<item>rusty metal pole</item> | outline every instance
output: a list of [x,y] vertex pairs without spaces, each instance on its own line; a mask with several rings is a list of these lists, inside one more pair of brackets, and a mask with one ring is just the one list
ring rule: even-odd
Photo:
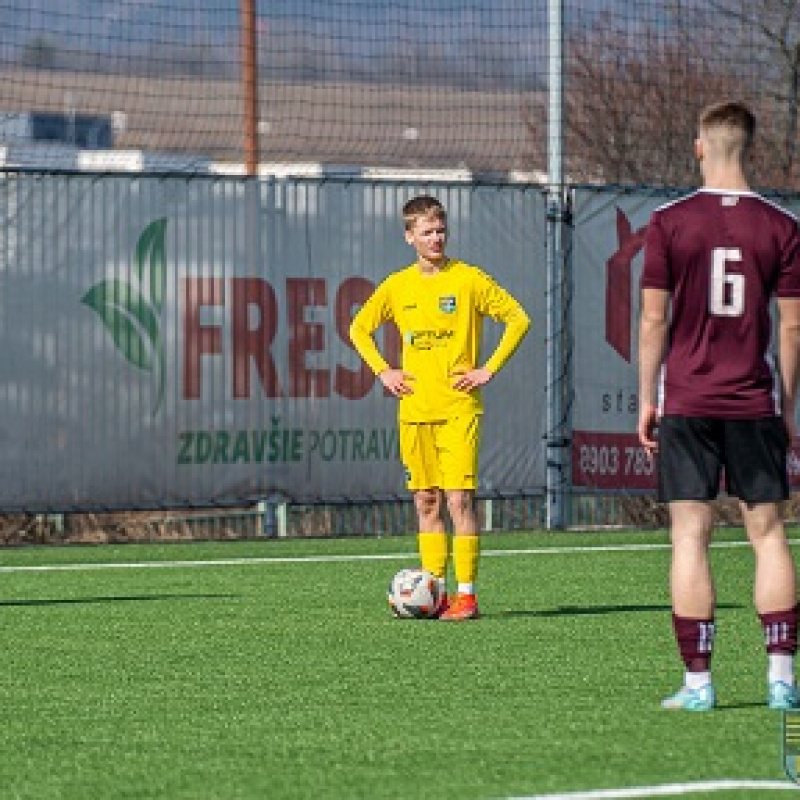
[[256,13],[256,0],[241,0],[242,58],[241,68],[244,105],[244,141],[245,171],[248,176],[256,176],[259,161],[258,118],[257,44]]

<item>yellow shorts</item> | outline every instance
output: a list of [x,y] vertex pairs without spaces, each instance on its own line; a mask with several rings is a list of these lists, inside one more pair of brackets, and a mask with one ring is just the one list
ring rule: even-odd
[[476,489],[481,414],[454,418],[438,422],[399,422],[399,438],[400,456],[406,472],[407,488],[412,491],[433,488],[448,490],[472,490]]

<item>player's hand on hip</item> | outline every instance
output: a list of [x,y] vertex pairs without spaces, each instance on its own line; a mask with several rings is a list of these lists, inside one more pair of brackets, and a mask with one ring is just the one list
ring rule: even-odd
[[400,397],[404,395],[413,393],[413,388],[411,385],[414,376],[399,369],[389,369],[379,373],[378,377],[383,385],[390,393],[396,397]]
[[458,376],[452,385],[454,389],[468,392],[486,384],[491,380],[495,373],[490,370],[483,367],[470,370]]
[[656,408],[651,405],[646,405],[641,407],[638,426],[638,437],[641,444],[649,455],[652,456],[658,451],[657,429],[658,417]]

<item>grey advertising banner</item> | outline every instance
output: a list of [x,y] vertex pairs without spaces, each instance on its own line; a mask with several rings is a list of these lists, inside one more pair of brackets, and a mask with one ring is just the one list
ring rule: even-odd
[[[383,276],[411,262],[413,253],[404,242],[400,210],[406,199],[422,190],[438,195],[450,210],[451,254],[485,268],[518,297],[533,318],[533,328],[515,357],[485,390],[486,411],[481,460],[481,491],[514,492],[536,491],[543,484],[545,260],[543,199],[536,187],[282,179],[255,181],[226,178],[8,174],[0,178],[0,208],[5,224],[0,237],[0,508],[34,511],[228,504],[274,495],[300,500],[404,496],[403,472],[397,457],[396,406],[351,348],[346,331],[353,313]],[[381,329],[377,338],[391,359],[397,359],[397,332]],[[496,343],[500,327],[487,323],[485,353]]]
[[[655,468],[638,443],[636,432],[638,417],[638,375],[637,371],[639,288],[646,228],[653,211],[662,204],[678,199],[682,195],[666,190],[586,188],[574,190],[573,268],[574,272],[574,354],[575,400],[573,408],[572,479],[574,487],[617,491],[652,491],[655,486]],[[797,197],[769,198],[796,215],[800,206]],[[800,479],[800,459],[793,453],[789,459],[793,481]]]

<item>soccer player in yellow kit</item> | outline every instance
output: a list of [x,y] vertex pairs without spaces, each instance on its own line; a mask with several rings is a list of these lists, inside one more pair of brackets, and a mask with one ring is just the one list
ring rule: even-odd
[[[474,504],[483,403],[480,392],[513,353],[531,325],[528,315],[516,299],[479,268],[446,256],[447,218],[443,205],[433,196],[421,195],[410,199],[403,207],[406,241],[416,252],[416,262],[386,277],[354,317],[349,330],[352,344],[389,392],[399,399],[398,410],[400,456],[406,471],[407,486],[413,493],[418,522],[418,542],[422,567],[437,577],[444,589],[448,558],[448,537],[443,515],[443,494],[453,525],[453,560],[458,594],[442,603],[439,619],[462,620],[479,616],[475,592],[480,547]],[[402,365],[399,369],[388,364],[376,346],[372,333],[390,319],[396,324],[402,339]],[[480,362],[483,317],[488,316],[505,324],[503,334],[494,352],[482,366]]]

